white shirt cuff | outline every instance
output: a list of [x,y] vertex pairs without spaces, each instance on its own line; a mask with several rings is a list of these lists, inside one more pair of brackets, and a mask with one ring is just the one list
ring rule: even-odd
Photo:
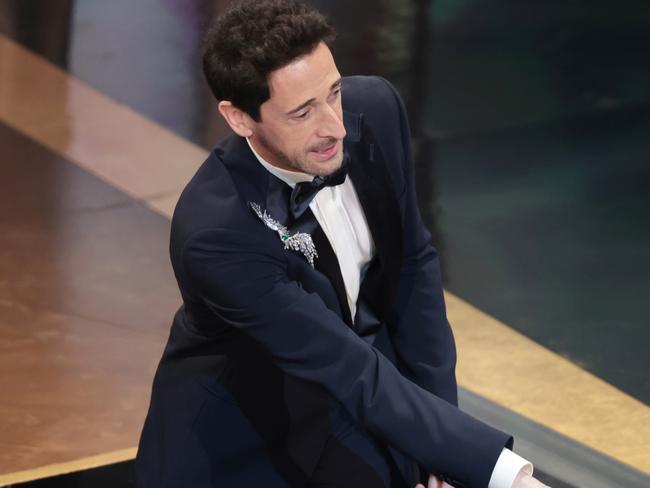
[[511,450],[504,448],[501,453],[497,461],[488,484],[488,488],[511,488],[518,474],[523,471],[527,474],[533,475],[533,466],[530,462],[516,454]]

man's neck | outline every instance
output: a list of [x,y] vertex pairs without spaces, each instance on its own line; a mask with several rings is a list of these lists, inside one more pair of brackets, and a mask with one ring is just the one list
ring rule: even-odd
[[306,173],[287,170],[288,169],[281,168],[269,162],[261,156],[255,148],[253,143],[249,138],[245,138],[252,152],[259,162],[272,174],[293,188],[297,183],[314,180],[314,176]]

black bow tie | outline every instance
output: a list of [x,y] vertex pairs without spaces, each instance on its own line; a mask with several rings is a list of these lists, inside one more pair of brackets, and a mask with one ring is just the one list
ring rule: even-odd
[[317,193],[323,188],[329,186],[337,186],[341,184],[345,181],[347,174],[348,158],[344,157],[343,161],[339,169],[329,175],[323,176],[317,176],[311,181],[297,183],[293,189],[290,199],[290,213],[294,219],[299,218],[305,211]]

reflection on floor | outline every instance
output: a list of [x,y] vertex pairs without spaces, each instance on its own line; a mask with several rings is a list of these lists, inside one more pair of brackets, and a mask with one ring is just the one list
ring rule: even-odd
[[438,203],[441,209],[439,226],[447,231],[444,237],[449,289],[555,351],[650,405],[650,358],[647,352],[650,341],[650,302],[644,298],[650,295],[650,226],[644,224],[650,214],[650,167],[647,159],[650,152],[650,102],[645,106],[591,113],[557,121],[448,139],[438,143],[438,176],[449,185],[440,191]]
[[0,376],[2,435],[0,441],[0,476],[14,472],[95,455],[104,455],[102,464],[130,458],[134,452],[119,453],[136,445],[146,408],[152,375],[166,338],[171,317],[180,302],[167,256],[168,221],[72,164],[0,123],[0,145],[3,149],[3,162],[0,168],[0,186],[7,203],[0,208],[0,277],[0,370],[9,373]]
[[[448,290],[643,402],[650,404],[650,359],[646,350],[650,341],[648,289],[650,233],[646,222],[650,204],[647,135],[650,121],[649,4],[640,0],[575,2],[455,1],[350,2],[321,0],[312,2],[330,13],[340,32],[336,53],[342,73],[378,73],[397,83],[410,109],[419,175],[421,205],[443,256]],[[2,275],[13,279],[1,289],[10,297],[0,307],[3,348],[34,339],[14,331],[16,323],[43,321],[43,342],[60,340],[70,348],[85,343],[74,332],[60,339],[48,336],[50,321],[70,318],[70,323],[107,322],[92,328],[104,341],[132,355],[134,344],[120,342],[130,333],[161,342],[177,299],[164,248],[168,224],[124,195],[109,188],[2,125],[2,193],[13,197],[0,215],[0,228],[14,230],[3,234]],[[97,2],[65,0],[53,7],[45,0],[0,0],[0,30],[123,104],[207,149],[226,132],[198,70],[200,31],[207,18],[225,7],[228,2],[158,0]],[[144,402],[151,366],[146,366],[133,384],[123,385]],[[164,214],[178,189],[165,186],[160,202],[146,202]],[[16,102],[15,93],[0,83],[0,103]],[[127,433],[114,448],[132,447],[133,427],[122,426]],[[126,324],[143,325],[115,339],[115,328]],[[156,193],[134,193],[133,198],[154,198]],[[93,363],[93,358],[69,356],[77,361]],[[142,282],[129,282],[134,268]],[[9,61],[0,49],[0,67]],[[201,153],[185,148],[183,155]],[[62,358],[61,367],[74,368]],[[140,302],[142,289],[150,289]]]

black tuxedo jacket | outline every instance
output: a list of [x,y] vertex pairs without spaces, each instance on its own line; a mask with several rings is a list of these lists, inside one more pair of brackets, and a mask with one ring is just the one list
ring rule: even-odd
[[[446,317],[437,257],[417,210],[407,117],[400,97],[389,83],[377,77],[351,77],[343,80],[344,121],[347,132],[343,148],[349,160],[349,175],[358,193],[377,251],[362,283],[356,317],[351,317],[336,256],[309,211],[294,223],[287,217],[288,186],[262,168],[243,139],[233,135],[216,147],[183,192],[172,220],[170,255],[184,303],[175,316],[168,342],[153,383],[151,403],[141,438],[135,469],[140,487],[177,487],[304,486],[313,471],[329,432],[329,412],[341,404],[359,424],[390,449],[409,485],[416,485],[417,467],[468,487],[485,488],[502,448],[511,444],[511,438],[456,409],[455,346]],[[251,211],[248,202],[256,202],[293,231],[309,231],[319,254],[314,269],[300,253],[285,249],[282,240]]]

